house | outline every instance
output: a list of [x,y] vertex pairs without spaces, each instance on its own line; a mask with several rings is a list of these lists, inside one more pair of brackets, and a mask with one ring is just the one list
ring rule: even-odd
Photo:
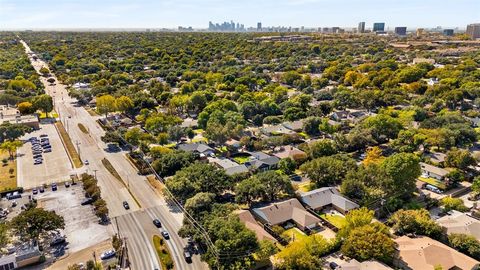
[[471,123],[473,127],[480,127],[480,117],[475,117],[473,118],[469,117],[465,117],[465,119],[466,119]]
[[39,262],[41,255],[42,255],[40,251],[38,245],[28,243],[23,245],[16,250],[16,255],[15,257],[18,269],[19,268],[21,268],[25,266],[34,264],[38,262]]
[[247,210],[239,210],[237,213],[240,220],[248,229],[254,232],[258,240],[258,241],[267,240],[274,242],[276,242],[276,239],[266,231],[265,230],[255,219],[251,212]]
[[241,142],[235,139],[230,139],[226,141],[225,144],[226,145],[232,148],[237,149],[241,148],[242,145]]
[[289,222],[294,222],[297,227],[302,230],[312,229],[318,226],[320,219],[308,212],[303,206],[296,198],[291,199],[275,203],[268,204],[267,206],[252,209],[253,213],[263,224],[267,224],[271,226],[279,225],[283,225]]
[[350,121],[356,123],[360,122],[362,120],[372,114],[367,112],[366,110],[358,110],[348,109],[350,110],[337,111],[332,113],[330,116],[331,119],[338,122],[346,121]]
[[424,157],[430,158],[430,162],[431,161],[437,164],[443,164],[445,161],[447,155],[443,153],[437,152],[429,152],[431,153],[426,153],[425,152]]
[[296,134],[296,132],[287,128],[284,126],[280,124],[278,125],[272,125],[264,126],[259,129],[260,133],[261,133],[268,136],[277,135],[289,135]]
[[251,156],[250,160],[244,163],[249,168],[253,170],[264,171],[276,169],[278,164],[280,160],[278,157],[269,155],[259,151],[255,152],[248,152]]
[[303,151],[295,147],[288,145],[276,148],[274,153],[272,154],[275,156],[280,159],[290,158],[294,160],[301,159],[305,159],[308,155]]
[[436,179],[440,181],[444,181],[446,176],[450,172],[444,169],[426,163],[422,163],[421,161],[420,165],[421,167],[422,177],[427,177]]
[[301,120],[293,121],[286,122],[282,123],[283,126],[288,129],[297,132],[302,131],[303,129],[304,120],[302,118]]
[[473,236],[478,240],[480,240],[480,221],[464,213],[458,211],[452,210],[446,215],[436,220],[436,221],[444,230],[448,234],[456,233],[465,234]]
[[225,158],[209,158],[209,162],[213,164],[217,167],[225,170],[226,174],[228,175],[232,175],[240,173],[248,173],[249,169],[243,164],[239,164],[229,159]]
[[441,265],[442,269],[447,269],[452,270],[457,269],[468,270],[477,269],[480,262],[463,254],[444,244],[425,236],[419,236],[415,238],[411,238],[407,236],[403,236],[393,240],[397,243],[397,255],[393,262],[395,266],[401,269],[415,270],[420,269],[433,269]]
[[341,263],[339,265],[336,269],[341,270],[394,270],[388,266],[384,265],[384,264],[377,261],[372,260],[360,262],[354,259],[352,259],[347,262]]
[[359,205],[345,197],[340,194],[338,190],[334,187],[326,187],[309,191],[311,192],[300,193],[300,201],[305,205],[316,211],[318,211],[327,207],[332,207],[343,214],[345,214],[354,209],[358,208]]
[[200,155],[209,156],[213,155],[215,152],[215,150],[207,145],[202,143],[182,143],[177,145],[177,148],[180,150],[187,152],[199,153]]
[[186,118],[186,120],[185,118],[180,126],[184,128],[192,128],[192,129],[197,127],[198,125],[198,121],[195,119],[190,118]]

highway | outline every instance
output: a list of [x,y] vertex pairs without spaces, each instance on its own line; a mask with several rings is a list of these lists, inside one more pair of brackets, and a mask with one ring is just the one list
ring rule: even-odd
[[[45,86],[46,93],[52,96],[54,101],[54,107],[74,144],[78,143],[79,153],[83,161],[88,160],[90,164],[76,170],[77,173],[87,172],[96,176],[104,198],[108,207],[113,226],[117,227],[113,220],[118,221],[118,230],[122,237],[126,237],[131,265],[130,270],[161,269],[152,241],[153,234],[161,234],[151,221],[154,217],[160,219],[170,234],[171,238],[167,243],[172,254],[176,269],[208,269],[207,264],[201,262],[199,256],[194,256],[190,264],[186,263],[183,257],[183,248],[186,244],[187,240],[179,237],[177,233],[182,224],[183,216],[181,212],[171,210],[163,198],[157,195],[144,176],[138,175],[137,171],[125,157],[125,152],[109,153],[103,150],[108,146],[100,140],[104,132],[96,121],[100,116],[91,116],[83,107],[76,105],[76,100],[68,96],[66,86],[58,82],[54,74],[50,75],[57,81],[55,85],[50,85],[45,77],[39,77]],[[41,60],[35,61],[31,56],[32,52],[27,44],[22,40],[23,44],[33,66],[39,72],[40,68],[48,65]],[[107,170],[101,162],[105,158],[109,160],[124,182],[117,179]],[[82,124],[88,129],[88,135],[78,128],[78,124]],[[122,202],[127,201],[130,207],[129,211],[123,208]],[[132,196],[136,197],[138,204],[134,200]]]

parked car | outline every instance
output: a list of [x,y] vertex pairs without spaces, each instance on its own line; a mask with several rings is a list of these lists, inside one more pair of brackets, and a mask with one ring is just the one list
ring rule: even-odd
[[187,263],[191,263],[192,261],[192,257],[190,251],[187,249],[185,249],[184,252],[184,256],[185,260]]
[[38,194],[38,190],[35,188],[33,189],[32,190],[32,194],[34,195]]
[[56,191],[58,188],[56,183],[52,183],[51,187],[52,191]]
[[129,205],[127,201],[123,201],[123,207],[127,210],[131,209],[129,207]]
[[70,186],[70,182],[66,181],[64,184],[66,188],[69,188]]
[[50,246],[53,246],[61,244],[66,242],[66,240],[64,236],[60,236],[60,235],[56,237],[50,242]]
[[89,165],[89,161],[87,160],[85,160],[84,163],[85,165]]
[[45,190],[44,187],[39,187],[39,191],[40,193],[44,193]]
[[81,205],[87,205],[93,203],[94,199],[93,201],[93,198],[88,198],[84,199],[81,203]]
[[154,225],[158,228],[162,227],[162,225],[159,219],[154,219],[153,222]]
[[114,257],[116,254],[114,250],[110,250],[103,252],[100,256],[101,259],[104,260]]

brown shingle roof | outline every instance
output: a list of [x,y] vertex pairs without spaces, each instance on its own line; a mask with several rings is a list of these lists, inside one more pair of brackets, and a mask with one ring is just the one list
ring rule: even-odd
[[281,224],[289,220],[293,220],[294,221],[301,226],[306,227],[311,226],[321,221],[316,217],[308,212],[297,199],[290,199],[285,201],[270,204],[264,207],[258,208],[253,209],[254,213],[264,220],[272,225],[276,225]]
[[250,211],[246,210],[239,210],[237,213],[239,217],[240,220],[244,223],[247,228],[251,230],[255,233],[258,240],[266,240],[275,241],[277,240],[261,227],[254,218]]
[[442,266],[442,269],[459,269],[468,270],[475,269],[479,264],[479,262],[437,241],[425,236],[413,238],[410,238],[406,236],[402,236],[394,240],[398,245],[398,256],[405,266],[411,269],[434,269],[435,266]]

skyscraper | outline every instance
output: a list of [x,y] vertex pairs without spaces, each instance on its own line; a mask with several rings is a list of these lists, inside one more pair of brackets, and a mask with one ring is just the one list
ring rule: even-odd
[[395,27],[395,31],[394,29],[396,35],[403,36],[405,36],[407,31],[407,27]]
[[453,36],[454,34],[454,29],[444,29],[443,31],[443,35],[448,36]]
[[257,24],[257,31],[261,31],[262,29],[262,24],[263,23],[259,22]]
[[476,39],[480,38],[480,23],[476,23],[474,24],[469,24],[467,27],[466,34],[472,38],[472,39]]
[[385,23],[374,23],[373,26],[373,32],[382,32],[386,30],[384,30],[385,28]]
[[358,25],[358,33],[364,33],[365,31],[365,22],[360,22]]

